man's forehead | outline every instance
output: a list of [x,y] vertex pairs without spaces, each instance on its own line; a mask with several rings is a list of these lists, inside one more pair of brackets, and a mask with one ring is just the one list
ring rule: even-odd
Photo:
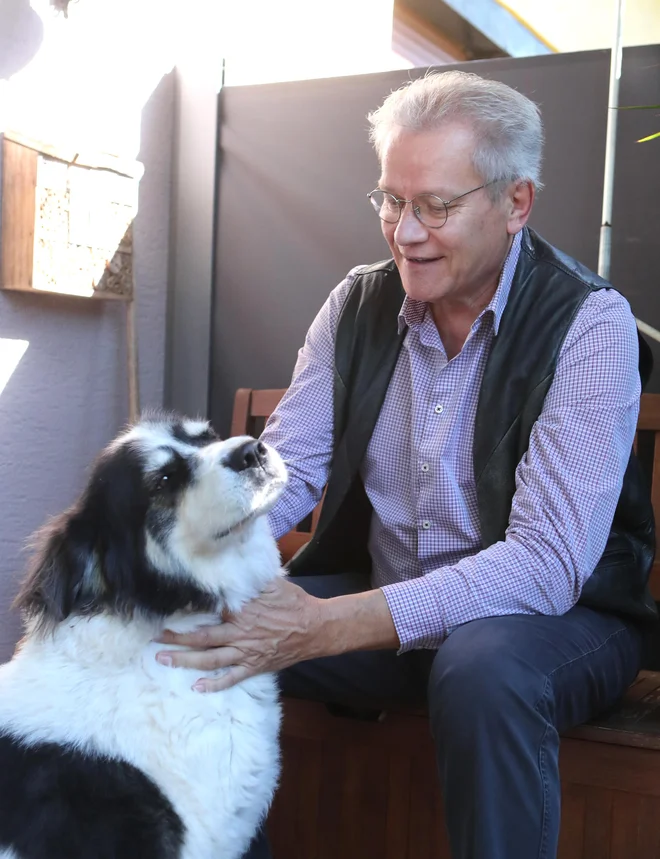
[[447,122],[433,128],[418,130],[402,126],[394,126],[387,134],[383,142],[383,152],[384,158],[400,150],[413,151],[421,157],[429,157],[439,153],[444,153],[452,155],[466,155],[470,157],[476,143],[476,133],[467,123]]
[[379,188],[396,193],[418,193],[427,191],[448,197],[462,192],[464,185],[480,181],[473,167],[474,136],[472,130],[460,125],[448,124],[437,129],[418,131],[396,127],[386,138],[382,152]]

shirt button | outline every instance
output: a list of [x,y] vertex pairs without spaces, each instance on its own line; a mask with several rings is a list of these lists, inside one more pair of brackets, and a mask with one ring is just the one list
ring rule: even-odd
[[422,527],[425,531],[426,530],[430,529],[431,525],[430,521],[426,520],[425,519],[422,523]]
[[441,404],[437,404],[434,409],[435,413],[437,414],[441,414],[443,411],[444,410],[442,405]]
[[426,473],[427,472],[428,472],[430,467],[428,463],[423,463],[421,466],[421,471]]

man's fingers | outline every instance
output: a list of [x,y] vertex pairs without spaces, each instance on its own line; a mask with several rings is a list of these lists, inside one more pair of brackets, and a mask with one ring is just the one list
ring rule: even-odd
[[222,647],[199,651],[162,651],[156,654],[156,660],[163,665],[179,668],[191,668],[201,671],[211,671],[233,665],[239,660],[242,654],[239,650],[233,647]]
[[200,678],[192,687],[195,691],[203,693],[209,693],[222,691],[229,688],[251,676],[253,672],[244,666],[234,665],[227,670],[221,677],[215,678]]
[[215,624],[200,627],[196,630],[186,633],[177,633],[167,629],[163,630],[161,634],[154,640],[158,643],[172,644],[200,649],[200,650],[208,648],[221,646],[225,641],[227,633],[226,624]]

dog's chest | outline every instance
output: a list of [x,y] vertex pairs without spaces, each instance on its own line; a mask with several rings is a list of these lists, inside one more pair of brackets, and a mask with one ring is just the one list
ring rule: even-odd
[[191,689],[200,672],[162,667],[154,660],[158,645],[142,646],[131,660],[94,659],[91,653],[78,662],[57,651],[35,653],[4,667],[0,685],[5,693],[0,701],[0,724],[11,725],[30,742],[55,742],[72,744],[103,755],[128,761],[148,775],[168,798],[183,821],[186,832],[183,859],[236,859],[244,852],[272,798],[279,771],[278,737],[280,714],[274,678],[262,675],[221,693],[201,694]]
[[273,679],[267,676],[255,678],[237,688],[221,693],[204,695],[190,691],[190,687],[198,675],[193,672],[167,669],[169,690],[165,695],[162,688],[146,686],[136,700],[134,740],[124,733],[124,752],[161,787],[181,816],[186,827],[186,851],[183,859],[216,859],[220,856],[234,859],[231,845],[235,845],[236,857],[241,856],[272,798],[279,772],[278,734],[280,713]]

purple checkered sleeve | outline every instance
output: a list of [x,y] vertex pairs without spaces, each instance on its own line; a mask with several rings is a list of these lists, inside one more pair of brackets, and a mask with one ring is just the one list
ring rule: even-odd
[[[518,235],[506,261],[496,293],[475,322],[461,352],[449,362],[426,304],[405,299],[399,324],[409,328],[362,466],[362,478],[374,509],[368,543],[373,561],[372,585],[383,589],[403,650],[437,647],[454,628],[476,618],[517,613],[563,614],[575,603],[605,546],[635,432],[640,392],[635,322],[626,299],[612,289],[591,293],[577,314],[560,353],[554,379],[516,475],[516,490],[505,540],[481,550],[472,456],[474,420],[483,370],[505,305],[521,246]],[[269,518],[275,536],[285,533],[313,509],[328,478],[332,449],[332,374],[335,330],[340,309],[359,269],[354,269],[329,297],[311,327],[299,355],[290,388],[261,437],[280,451],[290,471],[289,487]]]

